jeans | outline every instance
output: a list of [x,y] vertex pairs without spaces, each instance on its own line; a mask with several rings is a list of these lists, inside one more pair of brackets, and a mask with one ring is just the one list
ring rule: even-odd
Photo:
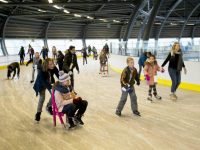
[[[137,110],[138,110],[137,99],[134,87],[132,87],[130,88],[134,91],[130,94],[129,94],[131,101],[131,105],[132,111]],[[125,104],[127,100],[128,92],[127,91],[123,91],[122,89],[122,95],[118,105],[117,108],[118,111],[122,111]]]
[[140,80],[140,75],[142,70],[142,66],[144,69],[144,67],[145,66],[139,65],[139,69],[138,76]]
[[33,59],[33,54],[29,54],[30,58],[30,60]]
[[[39,92],[39,100],[37,110],[37,112],[42,112],[42,110],[43,104],[45,100],[45,96],[46,86],[45,88],[44,84]],[[53,106],[52,105],[52,98],[50,98],[48,104],[47,102],[47,107]],[[52,93],[48,90],[50,94]]]
[[24,64],[24,56],[22,55],[20,55],[20,65],[23,64]]
[[[33,67],[32,74],[32,81],[34,81],[34,79],[35,69]],[[39,72],[39,69],[37,69],[37,76]]]
[[62,112],[62,113],[66,113],[69,118],[74,117],[76,111],[78,110],[78,113],[77,114],[83,115],[85,113],[88,103],[86,100],[83,100],[77,104],[72,103],[64,106]]
[[85,60],[87,65],[87,56],[86,55],[84,56],[83,54],[83,65],[85,62]]
[[172,81],[171,92],[175,92],[180,84],[181,82],[181,76],[180,72],[177,72],[177,70],[172,68],[168,68],[168,71]]

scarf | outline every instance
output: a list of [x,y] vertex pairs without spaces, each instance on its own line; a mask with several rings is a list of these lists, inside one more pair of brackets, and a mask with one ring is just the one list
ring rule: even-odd
[[171,52],[171,61],[175,61],[175,54],[178,54],[178,59],[177,72],[178,72],[182,71],[183,61],[183,57],[182,59],[183,54],[181,49],[177,52],[172,51],[174,50],[169,51]]
[[58,86],[54,87],[54,90],[56,90],[63,94],[67,93],[72,92],[72,86],[71,85],[66,87],[61,85],[62,84],[58,84]]

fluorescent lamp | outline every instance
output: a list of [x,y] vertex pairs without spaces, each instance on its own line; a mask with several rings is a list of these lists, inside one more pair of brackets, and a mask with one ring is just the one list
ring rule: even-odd
[[64,12],[67,13],[71,13],[65,9]]
[[87,16],[88,19],[94,19],[94,17]]
[[46,11],[39,9],[37,10],[41,12],[46,12]]
[[177,25],[178,24],[172,23],[169,24],[173,25]]
[[73,15],[76,17],[81,17],[81,15],[75,14]]
[[58,9],[61,9],[59,6],[55,5],[52,6],[56,8]]
[[185,24],[188,25],[195,25],[193,24]]
[[106,21],[106,19],[100,19],[98,20]]
[[1,2],[8,3],[8,1],[4,0],[0,0]]
[[48,3],[53,3],[53,0],[47,0],[50,2]]
[[160,23],[156,23],[154,24],[161,25],[161,23]]
[[113,20],[113,22],[119,22],[121,21]]
[[180,21],[183,22],[185,21]]

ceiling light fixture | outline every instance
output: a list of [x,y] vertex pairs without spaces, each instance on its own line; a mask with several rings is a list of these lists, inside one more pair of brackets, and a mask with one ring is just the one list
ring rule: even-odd
[[41,12],[46,12],[46,11],[39,9],[37,10]]
[[88,19],[94,19],[94,17],[87,16]]
[[71,13],[65,9],[64,12],[67,13]]
[[8,3],[8,1],[4,0],[0,0],[1,2]]
[[81,17],[81,15],[75,14],[73,15],[76,17]]
[[160,23],[156,23],[154,24],[161,25],[161,23]]
[[169,24],[173,25],[177,25],[178,24],[172,23]]
[[100,19],[98,20],[106,21],[106,19]]
[[119,22],[121,21],[113,20],[113,22]]
[[52,6],[56,8],[58,9],[61,9],[59,6],[55,5]]
[[48,3],[53,3],[53,0],[47,0],[50,2]]
[[186,24],[189,25],[195,25],[193,24]]

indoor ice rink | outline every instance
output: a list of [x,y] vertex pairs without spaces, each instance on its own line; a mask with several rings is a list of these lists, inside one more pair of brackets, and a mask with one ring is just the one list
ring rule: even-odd
[[[107,150],[200,150],[200,49],[200,0],[84,0],[44,0],[40,1],[26,0],[0,0],[0,150]],[[54,71],[59,74],[59,80],[54,73],[53,77],[62,85],[63,81],[71,81],[74,77],[74,90],[77,94],[75,99],[70,93],[70,98],[63,100],[73,102],[64,106],[78,106],[82,102],[77,97],[87,100],[88,104],[85,113],[80,115],[84,125],[76,121],[77,113],[71,118],[76,126],[71,128],[69,112],[67,123],[65,116],[63,118],[65,129],[56,114],[56,126],[54,126],[53,115],[49,114],[54,106],[45,107],[52,96],[47,90],[44,94],[45,98],[41,113],[38,109],[42,88],[37,92],[41,93],[36,97],[36,93],[33,88],[39,84],[43,87],[48,87],[46,82],[53,85],[50,74],[56,68],[65,72],[63,76],[71,78],[61,78],[60,72]],[[145,72],[145,68],[149,67],[147,62],[151,64],[155,72],[156,63],[159,67],[157,75],[153,74],[153,82],[156,86],[157,93],[161,98],[155,98],[152,91],[152,98],[149,93],[151,77],[150,69]],[[174,81],[170,68],[174,68],[176,63],[176,82],[180,81],[180,85],[172,92]],[[117,107],[123,93],[128,94],[127,100],[122,110]],[[135,92],[137,99],[137,110],[140,114],[133,113],[133,97],[128,95]],[[123,71],[126,67],[130,69],[131,78],[125,77]],[[44,77],[45,62],[48,62],[48,74]],[[123,91],[123,82],[127,79],[125,91]],[[134,61],[134,67],[132,73],[130,62]],[[133,86],[135,90],[131,91],[132,80],[136,81]],[[37,51],[41,60],[36,63]],[[56,107],[60,107],[55,94]],[[157,61],[151,63],[154,55]],[[168,62],[164,65],[162,64],[171,56]],[[79,69],[75,68],[76,62],[76,57]],[[52,62],[54,69],[49,66]],[[35,69],[34,78],[31,76]],[[141,75],[138,74],[141,66]],[[62,62],[60,57],[63,52]],[[41,117],[36,117],[39,112]],[[180,65],[182,70],[178,71]],[[16,75],[13,76],[16,68]],[[131,58],[127,63],[127,58]]]

